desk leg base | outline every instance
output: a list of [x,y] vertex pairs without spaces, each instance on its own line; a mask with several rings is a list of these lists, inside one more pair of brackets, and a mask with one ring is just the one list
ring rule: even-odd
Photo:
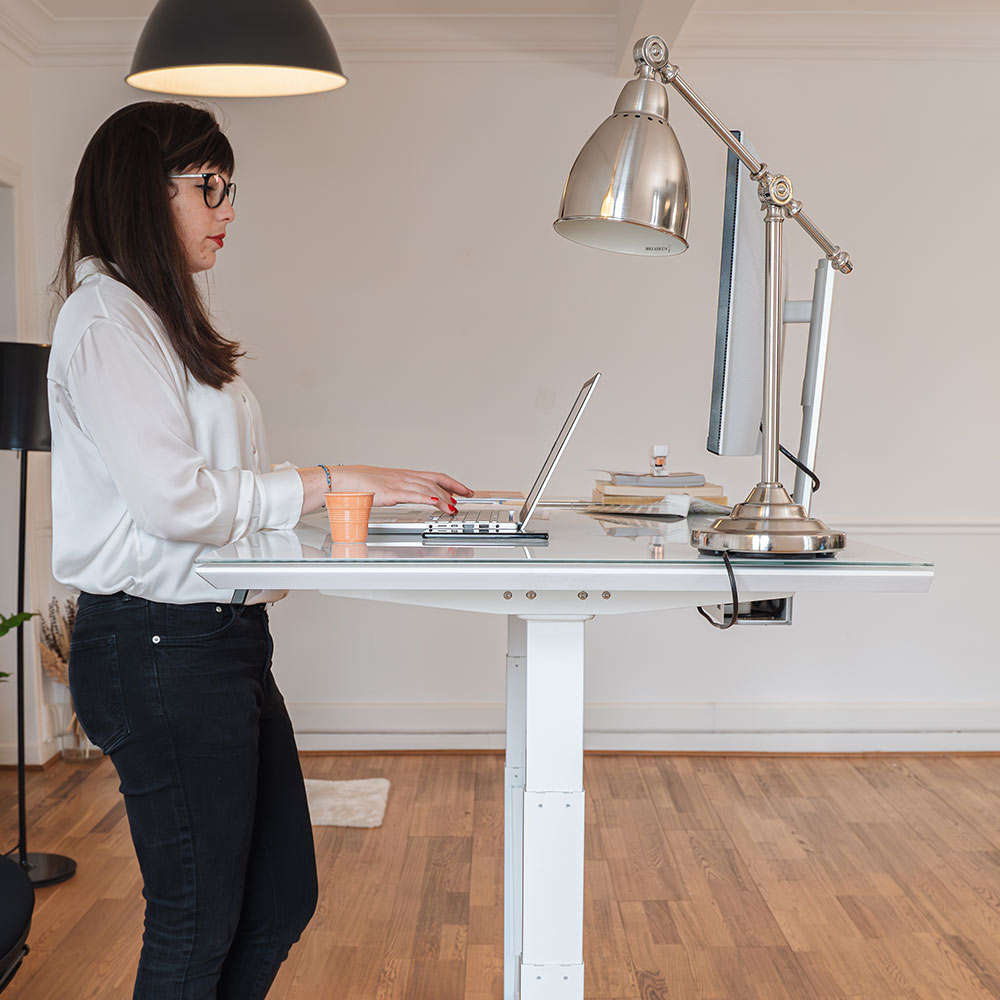
[[520,965],[520,991],[519,1000],[582,1000],[584,985],[584,967],[582,963],[575,965]]

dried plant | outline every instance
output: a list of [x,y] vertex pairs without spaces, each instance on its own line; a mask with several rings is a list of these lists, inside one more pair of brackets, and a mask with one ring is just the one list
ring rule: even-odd
[[44,672],[61,684],[68,686],[68,666],[71,638],[76,616],[76,601],[68,599],[61,604],[58,598],[52,597],[49,606],[47,620],[43,617],[40,623],[42,640],[40,644],[41,661]]
[[[62,685],[69,687],[68,667],[71,639],[76,617],[76,601],[69,598],[61,603],[58,598],[51,598],[49,605],[47,619],[43,617],[40,626],[42,640],[39,645],[42,668],[46,674]],[[59,736],[65,741],[69,737],[71,749],[63,745],[63,757],[74,760],[96,760],[101,756],[100,751],[90,743],[81,727],[70,697],[69,704],[72,713],[66,728]],[[52,705],[53,719],[59,729],[59,706]]]

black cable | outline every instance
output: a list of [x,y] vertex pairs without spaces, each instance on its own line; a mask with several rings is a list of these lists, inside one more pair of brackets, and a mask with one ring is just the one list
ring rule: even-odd
[[[778,446],[781,454],[788,459],[799,469],[811,478],[812,482],[812,493],[818,492],[820,488],[820,480],[816,473],[803,464],[797,457],[790,452],[783,446],[779,442]],[[761,422],[759,431],[763,432],[763,426]]]
[[[737,623],[739,611],[739,603],[737,586],[728,551],[723,551],[722,556],[729,578],[733,604],[733,612],[729,620],[722,623],[716,622],[704,608],[699,606],[695,609],[714,627],[720,629],[728,629]],[[799,469],[812,479],[812,492],[817,493],[820,488],[820,480],[814,471],[809,468],[783,446],[779,443],[779,451]],[[759,428],[763,431],[762,422]]]
[[737,623],[739,612],[739,600],[737,586],[728,551],[724,551],[722,555],[729,579],[731,588],[733,612],[728,622],[718,624],[702,606],[696,608],[699,614],[707,620],[714,627],[718,629],[728,629]]
[[815,493],[819,491],[820,487],[820,479],[815,473],[801,462],[791,453],[779,443],[779,447],[780,453],[788,459],[798,468],[811,478],[812,482],[812,492]]

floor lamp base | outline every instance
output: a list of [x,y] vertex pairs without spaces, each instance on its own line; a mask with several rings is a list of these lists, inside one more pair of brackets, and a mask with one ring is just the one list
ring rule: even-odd
[[30,852],[26,855],[27,861],[25,868],[31,883],[35,888],[59,883],[69,879],[76,873],[76,861],[68,857],[56,854],[38,853]]
[[704,553],[716,555],[728,552],[746,557],[785,558],[831,556],[845,548],[846,534],[828,528],[822,521],[808,516],[802,506],[794,503],[781,484],[758,484],[745,502],[734,507],[732,515],[716,520],[709,528],[692,530],[690,543]]

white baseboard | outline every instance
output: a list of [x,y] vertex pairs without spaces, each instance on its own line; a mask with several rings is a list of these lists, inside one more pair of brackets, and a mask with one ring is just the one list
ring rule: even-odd
[[[33,742],[26,743],[25,750],[25,762],[27,767],[34,767],[44,765],[59,753],[58,741],[51,740],[41,744]],[[17,745],[15,741],[1,741],[0,746],[0,766],[15,766],[17,762]]]
[[[918,702],[784,703],[589,703],[585,709],[585,748],[594,750],[769,752],[798,753],[1000,751],[1000,706],[996,703],[922,703]],[[502,703],[294,703],[288,705],[301,750],[500,749],[504,746],[504,707]]]
[[318,733],[296,734],[296,743],[299,750],[307,752],[369,751],[374,753],[400,751],[477,751],[486,750],[503,751],[505,742],[504,733],[435,734],[377,732],[360,734],[330,733]]
[[[993,702],[973,703],[797,703],[779,703],[589,703],[585,709],[585,747],[592,750],[706,752],[813,753],[1000,751],[1000,704]],[[503,703],[385,703],[292,703],[288,705],[301,751],[481,750],[502,750],[505,744]],[[25,759],[29,767],[43,764],[58,752],[54,745],[28,744]],[[0,741],[0,765],[16,764],[16,743]]]

